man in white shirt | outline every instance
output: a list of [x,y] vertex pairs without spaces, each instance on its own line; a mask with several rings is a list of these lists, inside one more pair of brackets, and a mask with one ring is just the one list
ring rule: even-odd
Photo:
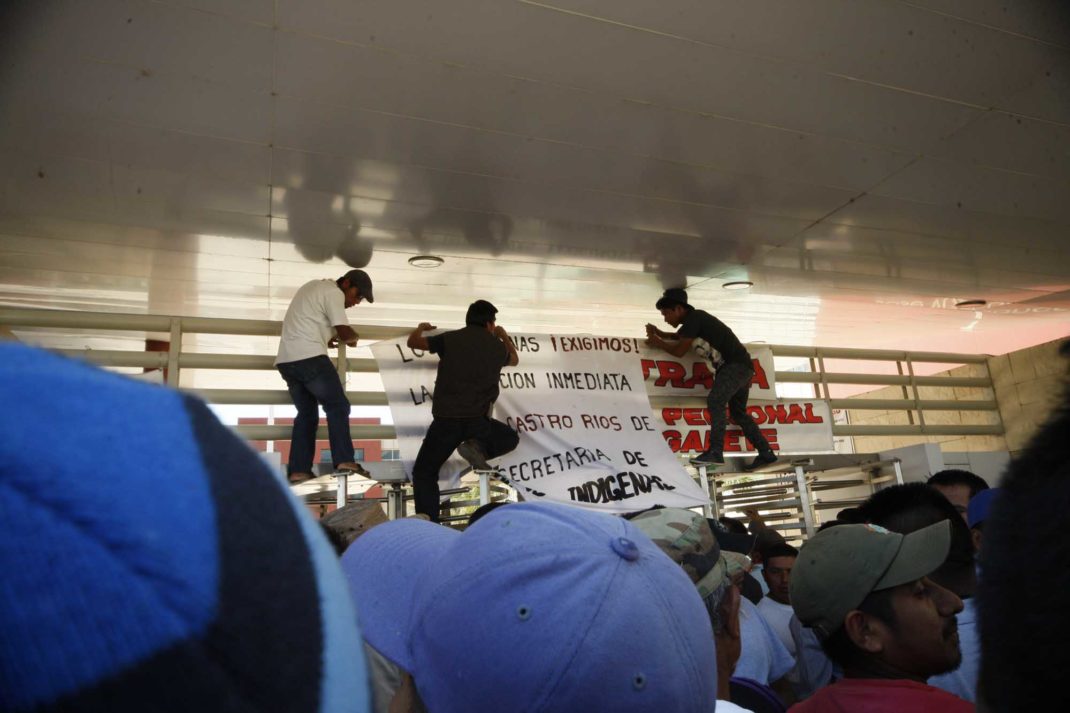
[[771,687],[779,693],[787,693],[788,684],[780,681],[791,672],[795,664],[794,660],[773,630],[758,611],[757,607],[748,600],[742,599],[740,606],[741,654],[733,674],[736,678],[746,678]]
[[764,549],[762,555],[764,563],[762,575],[769,587],[769,592],[757,605],[758,610],[793,657],[797,654],[795,641],[791,634],[790,625],[794,612],[790,602],[790,591],[791,571],[798,555],[797,549],[783,542]]
[[293,426],[288,466],[288,479],[293,485],[311,479],[320,404],[326,413],[333,466],[336,471],[349,471],[367,476],[367,471],[355,461],[349,426],[350,405],[339,377],[327,353],[341,341],[355,348],[359,336],[349,325],[345,310],[365,300],[374,302],[371,278],[362,270],[352,270],[336,280],[313,280],[298,289],[284,317],[281,340],[275,365],[285,380],[297,413]]

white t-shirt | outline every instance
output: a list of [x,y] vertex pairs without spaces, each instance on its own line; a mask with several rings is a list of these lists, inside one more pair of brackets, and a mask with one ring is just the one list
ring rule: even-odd
[[290,304],[283,321],[282,336],[275,365],[291,362],[327,354],[327,344],[334,335],[334,326],[349,324],[345,312],[345,295],[333,280],[314,280],[300,287]]
[[817,690],[830,683],[834,676],[842,678],[842,672],[831,661],[824,652],[816,635],[811,628],[804,627],[797,617],[793,617],[790,626],[793,639],[796,645],[796,666],[792,683],[799,700],[803,700],[814,694]]
[[794,612],[792,607],[778,602],[767,596],[758,601],[757,609],[773,630],[792,656],[796,655],[796,644],[791,632],[790,625]]
[[740,599],[741,654],[733,673],[734,677],[747,678],[766,685],[770,685],[788,674],[794,667],[795,661],[754,604],[745,598]]
[[716,702],[716,711],[719,713],[754,713],[749,709],[743,708],[736,704],[729,701],[718,699]]
[[769,592],[769,587],[762,573],[764,568],[762,563],[758,564],[753,566],[750,573],[758,582],[761,588],[763,596],[768,596]]

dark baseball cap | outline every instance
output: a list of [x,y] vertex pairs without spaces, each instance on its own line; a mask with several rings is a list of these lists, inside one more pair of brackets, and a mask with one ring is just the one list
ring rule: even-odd
[[942,565],[949,552],[951,537],[950,521],[944,520],[908,534],[894,533],[873,524],[848,524],[827,529],[818,533],[803,546],[792,571],[790,598],[794,611],[804,625],[812,627],[820,637],[827,638],[841,628],[848,613],[859,606],[870,593],[912,582],[931,573]]
[[722,551],[733,552],[745,555],[749,555],[753,550],[755,546],[756,538],[755,534],[740,534],[728,531],[720,522],[713,518],[708,518],[707,521]]
[[358,288],[361,296],[369,303],[374,303],[373,290],[371,278],[365,271],[358,269],[354,269],[343,275],[342,279],[349,281],[350,285]]

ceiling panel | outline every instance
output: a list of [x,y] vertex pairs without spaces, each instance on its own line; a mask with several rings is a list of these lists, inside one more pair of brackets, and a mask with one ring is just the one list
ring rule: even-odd
[[[378,0],[359,4],[337,3],[332,0],[280,1],[279,20],[281,27],[360,44],[367,44],[520,77],[578,87],[622,98],[728,116],[733,118],[919,151],[939,136],[950,133],[976,113],[974,108],[838,77],[807,66],[750,56],[712,45],[701,45],[525,3],[498,3],[487,0],[458,0],[445,12],[419,1]],[[546,39],[552,38],[553,52],[545,52]]]
[[[17,28],[0,47],[0,303],[40,307],[279,319],[299,285],[361,265],[374,276],[378,301],[353,311],[356,323],[457,325],[472,298],[495,301],[509,329],[641,335],[663,287],[687,284],[694,303],[719,315],[745,339],[781,343],[1003,352],[1070,333],[1070,214],[1065,206],[1070,170],[1068,51],[1052,8],[991,0],[815,0],[805,3],[668,0],[657,5],[629,0],[493,1],[349,0],[41,0],[12,6]],[[205,340],[204,347],[271,353],[271,339]],[[445,257],[439,270],[418,270],[406,261],[417,252]],[[730,293],[720,285],[736,278],[755,282],[750,291]],[[954,309],[966,297],[990,301],[981,311]],[[83,335],[50,336],[68,345]]]
[[1064,48],[1070,48],[1066,31],[1070,13],[1066,4],[1056,0],[1028,0],[1012,3],[1003,0],[898,0],[904,4],[914,6],[952,17],[1036,39]]
[[234,182],[244,182],[267,185],[270,181],[270,150],[267,146],[103,119],[82,117],[70,114],[44,113],[21,107],[11,107],[7,112],[0,112],[0,147],[23,151],[31,151],[43,157],[55,156],[113,163],[119,165],[169,171],[180,174]]
[[1021,174],[925,157],[890,177],[872,190],[872,194],[1002,216],[1032,218],[1059,223],[1070,228],[1070,204],[1066,199],[1070,192],[1070,181]]
[[880,228],[955,238],[1029,250],[1034,248],[1065,251],[1068,245],[1068,234],[1066,225],[1038,219],[984,213],[963,208],[920,203],[868,194],[835,213],[834,222],[841,225]]
[[934,147],[934,154],[968,164],[976,164],[1016,171],[1023,174],[1043,176],[1070,181],[1070,126],[1025,118],[995,111],[986,113]]
[[74,0],[63,0],[62,17],[77,27],[65,51],[79,59],[136,68],[146,81],[159,74],[187,76],[204,81],[268,93],[271,88],[273,34],[270,27],[170,5],[140,0],[95,0],[91,4]]
[[[607,21],[618,22],[692,41],[732,50],[745,55],[773,59],[908,92],[914,92],[981,107],[1014,108],[1015,99],[1026,88],[1051,81],[1052,70],[1062,66],[1068,58],[1065,49],[1022,36],[898,2],[883,0],[813,0],[803,3],[787,3],[776,0],[756,0],[743,4],[729,0],[692,0],[679,4],[676,12],[665,12],[661,6],[640,0],[624,0],[611,4],[596,0],[548,0],[540,5]],[[1043,119],[1070,122],[1070,114],[1061,113],[1062,105],[1048,103],[1041,108]]]
[[203,12],[256,23],[270,25],[274,23],[274,0],[166,0],[166,4],[174,6],[195,9]]
[[[276,144],[315,152],[363,158],[387,159],[432,166],[446,166],[475,173],[509,174],[524,167],[528,155],[544,156],[543,162],[559,161],[561,156],[595,155],[608,162],[612,153],[644,161],[664,160],[734,174],[742,179],[753,176],[856,190],[866,188],[912,160],[909,154],[878,147],[692,113],[667,110],[556,87],[510,80],[509,94],[525,91],[520,110],[494,117],[509,120],[491,123],[489,114],[477,119],[467,115],[445,114],[439,103],[424,107],[422,116],[414,106],[389,105],[388,109],[368,107],[383,100],[380,93],[357,93],[347,106],[346,95],[339,93],[324,102],[309,98],[280,97],[276,103]],[[479,102],[493,106],[497,85],[489,83],[478,85]]]

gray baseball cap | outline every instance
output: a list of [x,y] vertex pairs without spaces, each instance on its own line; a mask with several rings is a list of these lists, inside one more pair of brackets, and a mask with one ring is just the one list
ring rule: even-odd
[[905,535],[892,532],[873,524],[840,525],[820,532],[803,546],[793,568],[790,589],[791,604],[802,623],[813,628],[822,638],[827,638],[842,626],[847,613],[858,607],[871,592],[887,589],[920,579],[938,568],[946,559],[950,546],[950,522],[945,520]]

